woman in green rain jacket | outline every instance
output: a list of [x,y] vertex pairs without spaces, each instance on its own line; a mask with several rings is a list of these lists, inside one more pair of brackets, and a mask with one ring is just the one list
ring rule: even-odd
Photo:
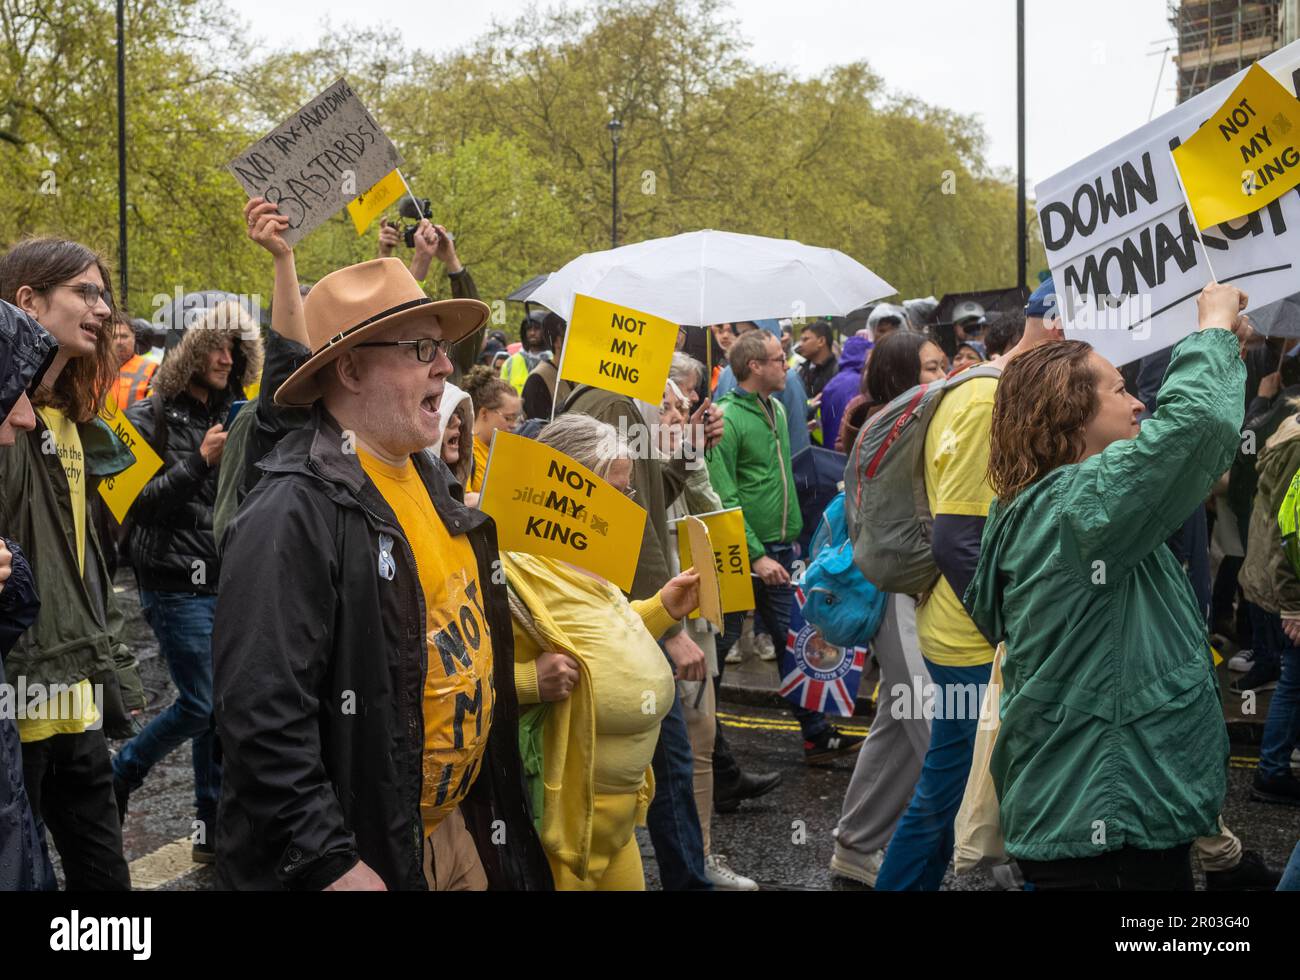
[[1120,372],[1081,341],[1065,341],[1030,350],[1009,362],[996,391],[989,476],[997,497],[985,527],[977,570],[963,601],[989,640],[1006,642],[1000,729],[991,761],[1006,849],[1036,888],[1191,889],[1190,842],[1215,831],[1225,792],[1229,746],[1204,623],[1185,573],[1164,541],[1202,501],[1233,459],[1243,418],[1245,372],[1234,330],[1246,297],[1235,288],[1213,284],[1198,299],[1201,330],[1176,346],[1154,416],[1137,428],[1142,404],[1127,394]]

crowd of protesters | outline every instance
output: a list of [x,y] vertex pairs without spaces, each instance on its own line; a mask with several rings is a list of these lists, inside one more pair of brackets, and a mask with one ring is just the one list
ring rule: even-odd
[[[761,870],[713,851],[712,820],[778,788],[782,773],[748,770],[726,739],[718,707],[726,666],[784,651],[811,531],[795,479],[795,459],[814,446],[852,456],[905,401],[938,391],[907,497],[927,506],[933,582],[919,593],[891,592],[869,647],[880,683],[869,737],[848,734],[819,711],[791,704],[807,766],[851,759],[830,870],[880,890],[939,890],[950,870],[967,785],[993,780],[1005,853],[989,859],[999,887],[1045,889],[1192,889],[1194,854],[1211,890],[1276,888],[1282,878],[1223,823],[1229,746],[1212,649],[1233,652],[1234,694],[1272,692],[1252,795],[1266,804],[1300,805],[1300,574],[1278,528],[1300,468],[1299,362],[1250,330],[1244,292],[1214,283],[1198,297],[1199,331],[1124,374],[1063,330],[1049,279],[1011,316],[958,301],[939,330],[904,305],[876,304],[859,330],[824,319],[684,326],[661,399],[651,402],[559,379],[567,326],[554,312],[529,310],[514,345],[496,329],[447,228],[420,221],[409,265],[394,257],[397,229],[381,227],[378,258],[301,283],[276,205],[255,197],[244,210],[249,240],[267,252],[275,281],[268,329],[240,299],[217,293],[198,310],[175,312],[163,337],[116,306],[105,261],[81,244],[47,237],[22,240],[0,258],[0,683],[48,690],[41,710],[0,719],[0,889],[57,888],[51,841],[67,889],[131,888],[122,834],[135,795],[161,760],[188,741],[194,776],[193,861],[214,864],[222,887],[283,890],[634,890],[646,887],[636,827],[645,826],[665,890],[757,890]],[[647,512],[631,589],[561,560],[499,549],[495,523],[478,505],[496,432],[525,434],[576,460]],[[698,617],[700,574],[681,567],[675,536],[681,518],[739,509],[755,587],[753,613],[727,612],[721,632]],[[144,725],[145,696],[111,579],[118,560],[129,566],[176,698]],[[136,459],[104,419],[120,410],[161,463],[118,524],[95,491]],[[986,771],[972,767],[981,717],[951,691],[985,691],[999,668],[999,732]],[[437,260],[452,298],[432,301],[421,284]],[[1211,515],[1220,565],[1211,584]],[[1296,858],[1279,887],[1300,887]],[[915,711],[923,688],[933,692],[933,711]],[[644,452],[628,434],[655,433]]]

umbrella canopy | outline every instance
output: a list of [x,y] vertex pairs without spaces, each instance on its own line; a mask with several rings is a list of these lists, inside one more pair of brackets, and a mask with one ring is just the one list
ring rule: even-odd
[[803,522],[802,543],[810,542],[822,514],[828,504],[840,491],[848,459],[847,455],[817,446],[810,446],[794,454],[792,461],[792,471]]
[[861,264],[837,250],[813,247],[794,241],[706,230],[628,245],[578,257],[553,275],[528,298],[570,320],[574,293],[585,294],[678,323],[698,325],[797,316],[844,315],[873,300],[894,294],[897,290]]
[[524,302],[530,300],[534,292],[549,278],[549,274],[544,273],[533,277],[515,290],[506,297],[506,301],[517,302]]
[[1300,337],[1300,293],[1296,293],[1256,309],[1248,309],[1247,313],[1255,328],[1266,335],[1273,336]]

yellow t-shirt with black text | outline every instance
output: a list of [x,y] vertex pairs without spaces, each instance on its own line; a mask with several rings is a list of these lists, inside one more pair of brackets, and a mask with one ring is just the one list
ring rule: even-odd
[[[41,452],[51,451],[58,456],[67,480],[74,525],[74,539],[79,571],[84,576],[85,551],[86,493],[84,452],[76,425],[60,410],[50,407],[38,409],[47,430]],[[100,720],[89,679],[83,679],[66,692],[59,692],[53,701],[45,700],[36,710],[46,717],[17,718],[20,741],[26,743],[37,742],[59,734],[80,734]],[[41,610],[44,615],[56,614],[54,610]]]
[[[997,379],[981,378],[968,381],[944,394],[927,430],[925,445],[925,472],[926,490],[931,513],[986,517],[995,494],[987,478],[993,408]],[[992,663],[994,650],[976,627],[947,580],[941,575],[929,597],[917,607],[918,640],[924,657],[942,666],[963,667]]]
[[360,465],[392,509],[414,555],[425,603],[428,661],[423,698],[424,734],[422,815],[426,837],[462,801],[476,778],[491,726],[494,708],[492,643],[485,610],[486,597],[478,579],[478,564],[468,535],[453,536],[447,529],[409,457],[403,467],[394,467],[358,449]]

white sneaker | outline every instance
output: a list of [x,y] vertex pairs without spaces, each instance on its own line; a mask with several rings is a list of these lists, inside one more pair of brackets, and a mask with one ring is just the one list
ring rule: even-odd
[[741,633],[737,645],[747,654],[753,652],[754,636],[754,620],[752,615],[748,615],[743,619]]
[[755,891],[760,889],[755,881],[737,873],[728,866],[724,855],[710,854],[705,857],[705,868],[706,876],[714,888],[726,890]]
[[745,652],[738,643],[726,654],[724,660],[726,664],[741,664],[745,659]]
[[771,638],[767,633],[755,634],[754,641],[754,645],[761,660],[766,661],[773,661],[777,659],[777,655]]
[[1023,891],[1025,883],[1023,876],[1014,860],[1010,860],[1006,863],[994,865],[990,870],[991,876],[999,889],[1006,891]]
[[880,849],[868,855],[863,856],[836,845],[829,867],[834,873],[874,888],[885,857],[885,849]]
[[1248,672],[1254,664],[1254,659],[1253,650],[1242,650],[1228,660],[1228,669],[1235,672],[1242,673]]

